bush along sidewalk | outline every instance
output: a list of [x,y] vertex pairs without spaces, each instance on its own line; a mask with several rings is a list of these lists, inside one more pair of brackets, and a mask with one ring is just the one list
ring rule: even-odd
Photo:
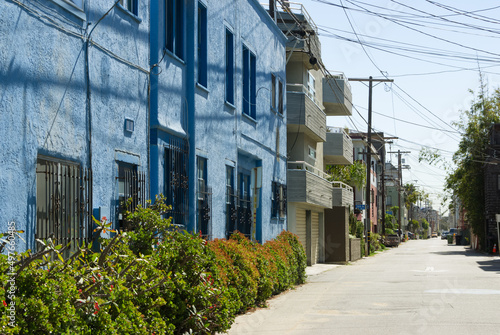
[[[92,243],[82,246],[71,256],[64,257],[67,246],[56,245],[50,240],[40,241],[41,250],[35,253],[30,252],[0,257],[0,299],[4,309],[0,320],[1,334],[211,334],[229,329],[236,314],[255,306],[263,306],[268,298],[305,281],[306,255],[296,236],[288,232],[282,232],[277,238],[262,245],[249,240],[237,232],[228,240],[205,241],[201,236],[174,229],[169,220],[161,217],[169,209],[161,196],[156,201],[145,208],[139,207],[127,216],[130,231],[116,233],[113,238],[99,240],[101,247],[99,254],[92,251]],[[111,225],[104,221],[97,222],[96,237]],[[15,324],[10,321],[7,306],[15,306]],[[7,280],[15,280],[16,292],[7,291]]]

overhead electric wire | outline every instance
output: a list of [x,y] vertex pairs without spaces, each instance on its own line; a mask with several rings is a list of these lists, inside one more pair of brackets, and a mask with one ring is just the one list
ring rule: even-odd
[[[492,58],[494,57],[479,57],[475,54],[460,53],[455,51],[449,51],[445,50],[420,46],[399,41],[392,41],[380,38],[375,38],[365,35],[358,34],[358,35],[380,40],[392,42],[394,44],[386,44],[363,40],[363,41],[336,34],[324,28],[317,28],[328,33],[321,36],[329,37],[366,46],[381,51],[388,52],[390,51],[384,49],[397,50],[434,57],[438,57],[450,60],[462,61],[467,62],[472,61],[476,62],[478,61],[495,63],[495,66],[499,66],[500,57]],[[425,60],[413,57],[411,58],[433,63],[444,66],[457,67],[450,64],[439,63],[434,61]],[[409,56],[402,54],[398,54],[398,55],[410,58]]]
[[[385,13],[383,14],[371,11],[361,6],[349,1],[348,2],[357,7],[362,9],[345,6],[344,4],[339,5],[330,1],[322,0],[314,0],[314,1],[355,12],[358,12],[367,15],[381,17],[387,20],[401,22],[412,25],[428,28],[428,25],[434,25],[433,29],[444,30],[462,34],[466,32],[466,30],[475,30],[474,28],[447,24],[439,21],[440,16],[434,17],[424,16],[408,13],[409,12],[400,11],[390,8],[391,12],[401,13],[408,16],[407,17],[399,15],[389,14]],[[364,2],[358,1],[356,2],[372,7],[378,8],[386,11],[389,9]],[[463,29],[463,31],[450,30],[442,27],[451,27]],[[420,22],[416,19],[423,19]]]
[[454,7],[442,4],[434,1],[426,0],[424,0],[436,6],[453,12],[457,14],[457,15],[461,15],[469,17],[473,19],[479,20],[490,23],[496,23],[496,24],[500,23],[500,20],[499,20],[481,15],[476,15],[481,18],[478,18],[468,14],[476,13],[482,11],[489,11],[495,9],[499,9],[500,7],[500,6],[497,6],[485,9],[474,11],[462,11]]
[[347,2],[379,17],[401,26],[405,28],[419,33],[437,40],[445,42],[454,45],[467,49],[482,53],[488,54],[496,56],[500,56],[500,54],[487,51],[488,50],[483,50],[472,47],[456,42],[437,36],[423,31],[409,26],[397,21],[398,20],[391,19],[384,16],[379,13],[375,13],[361,6],[354,3],[350,0],[346,0]]
[[[451,128],[455,131],[457,130],[455,129],[454,129],[440,118],[436,116],[436,115],[426,108],[419,102],[418,102],[412,97],[397,85],[397,84],[393,83],[394,85],[413,100],[417,102],[421,107],[423,107],[434,116]],[[363,45],[362,46],[362,47],[365,53],[371,62],[379,71],[379,72],[387,78],[387,76],[377,65],[371,57],[367,52]],[[347,10],[343,9],[347,19],[351,27],[351,28],[359,41],[360,41],[360,39],[348,15]],[[446,135],[450,137],[449,134],[445,133]],[[343,4],[342,0],[340,2],[343,6]],[[395,95],[399,96],[398,94]],[[345,0],[348,1],[350,0]]]
[[[386,115],[375,111],[372,111],[372,113],[397,121],[409,124],[416,126],[425,128],[433,130],[436,130],[444,132],[457,133],[459,134],[459,132],[455,131],[447,130],[440,128],[433,127],[424,125],[409,121],[400,119],[393,116]],[[366,109],[364,107],[358,106],[358,108]]]
[[408,5],[395,0],[389,0],[391,1],[405,7],[412,9],[412,10],[427,14],[444,21],[449,22],[455,24],[461,25],[477,30],[486,31],[495,34],[500,34],[500,32],[482,27],[474,25],[470,25],[464,22],[453,21],[441,16],[439,17],[431,13],[429,13]]

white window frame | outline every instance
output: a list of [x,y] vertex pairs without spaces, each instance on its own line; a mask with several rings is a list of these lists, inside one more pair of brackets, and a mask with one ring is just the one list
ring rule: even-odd
[[308,146],[308,157],[314,159],[315,161],[317,156],[316,149],[310,146]]
[[315,101],[316,92],[315,88],[316,82],[316,80],[314,76],[311,72],[312,71],[308,71],[308,84],[307,82],[308,93],[312,100]]

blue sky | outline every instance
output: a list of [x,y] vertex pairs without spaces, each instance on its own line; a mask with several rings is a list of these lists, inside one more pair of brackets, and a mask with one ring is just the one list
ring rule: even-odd
[[[373,89],[373,129],[400,137],[387,149],[412,151],[403,157],[411,169],[403,173],[403,182],[414,181],[430,194],[434,209],[440,209],[445,172],[440,168],[418,162],[418,154],[423,145],[440,149],[443,156],[451,162],[451,153],[456,151],[460,137],[451,123],[459,119],[460,110],[469,109],[473,97],[469,89],[477,91],[479,86],[479,76],[478,67],[482,70],[490,91],[500,86],[500,18],[500,3],[488,0],[475,1],[453,0],[358,0],[305,0],[301,2],[318,26],[324,64],[328,70],[344,72],[347,77],[355,78],[366,77],[382,78],[386,76],[394,80],[394,84],[380,84]],[[354,107],[352,117],[328,117],[329,125],[346,127],[367,131],[367,125],[363,118],[367,120],[368,86],[358,82],[351,82]],[[392,161],[397,165],[397,157],[393,156]]]

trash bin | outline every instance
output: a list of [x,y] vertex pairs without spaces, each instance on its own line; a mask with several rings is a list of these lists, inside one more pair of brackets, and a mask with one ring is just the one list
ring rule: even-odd
[[456,235],[456,245],[462,245],[462,235]]

